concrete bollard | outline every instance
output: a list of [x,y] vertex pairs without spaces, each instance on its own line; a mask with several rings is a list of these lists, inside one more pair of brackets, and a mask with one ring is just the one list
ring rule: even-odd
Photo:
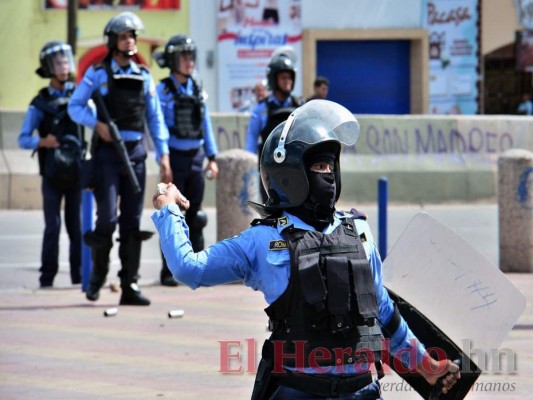
[[500,269],[504,272],[533,272],[533,153],[527,150],[519,149],[511,149],[501,154],[498,159],[498,199],[499,221],[499,251]]
[[219,168],[219,174],[216,181],[217,236],[218,241],[234,236],[249,227],[252,220],[258,217],[257,213],[243,203],[248,200],[257,202],[259,197],[258,186],[259,183],[257,165],[257,155],[251,153],[240,149],[231,149],[220,153],[217,157],[217,161]]

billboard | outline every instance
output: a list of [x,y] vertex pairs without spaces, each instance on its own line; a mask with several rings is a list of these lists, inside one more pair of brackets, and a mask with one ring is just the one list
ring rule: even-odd
[[[82,10],[109,10],[124,11],[147,10],[180,10],[180,0],[78,0],[78,8]],[[67,0],[43,0],[43,7],[47,10],[66,9],[69,1]]]
[[424,0],[423,7],[423,26],[428,29],[429,41],[429,110],[431,114],[478,114],[478,85],[480,77],[479,70],[480,54],[479,35],[479,0]]
[[218,80],[218,103],[220,112],[229,112],[245,110],[247,105],[253,103],[253,88],[256,83],[266,79],[266,69],[270,58],[275,49],[282,46],[291,46],[295,51],[297,58],[296,64],[298,73],[295,84],[294,95],[301,96],[301,45],[302,35],[300,9],[301,0],[218,0],[217,23]]

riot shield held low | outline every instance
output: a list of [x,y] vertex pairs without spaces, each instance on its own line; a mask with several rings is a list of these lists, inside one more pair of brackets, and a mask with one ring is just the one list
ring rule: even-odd
[[[388,255],[383,265],[383,282],[412,331],[427,348],[433,348],[446,353],[446,358],[462,360],[461,377],[449,393],[438,398],[456,400],[463,399],[486,366],[476,364],[469,358],[474,350],[488,354],[495,353],[525,308],[525,298],[501,271],[464,240],[446,227],[425,213],[419,213],[413,218]],[[432,388],[420,375],[399,373],[424,399],[432,399]]]
[[461,378],[447,394],[440,394],[420,375],[416,373],[409,373],[400,368],[397,368],[397,363],[390,362],[389,366],[426,400],[432,400],[436,399],[447,400],[461,400],[468,394],[471,388],[482,372],[474,362],[458,346],[427,318],[414,307],[389,289],[389,294],[391,298],[397,305],[402,316],[418,339],[425,344],[427,349],[431,352],[430,348],[439,349],[439,354],[432,354],[436,359],[442,350],[446,354],[446,358],[460,361],[460,366]]

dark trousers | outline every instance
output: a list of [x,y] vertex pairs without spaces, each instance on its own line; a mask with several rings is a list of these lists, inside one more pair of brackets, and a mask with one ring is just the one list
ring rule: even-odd
[[145,161],[146,152],[142,141],[128,148],[130,159],[141,188],[140,193],[134,193],[133,187],[124,171],[124,167],[113,145],[109,144],[100,144],[95,154],[95,179],[96,183],[94,191],[95,200],[97,205],[97,215],[94,233],[105,238],[111,238],[118,223],[120,242],[119,253],[122,263],[122,269],[118,275],[123,277],[136,275],[128,272],[124,262],[127,252],[127,244],[131,234],[139,231],[144,201],[144,194],[146,175]]
[[[190,202],[190,206],[185,215],[186,222],[189,227],[190,240],[194,251],[198,252],[204,249],[202,229],[195,229],[195,221],[196,215],[201,208],[205,189],[205,179],[203,171],[203,163],[205,156],[203,150],[193,151],[182,151],[170,149],[170,164],[173,176],[173,182],[180,191]],[[163,263],[162,271],[162,275],[165,276],[171,275],[163,255],[162,259]]]
[[45,225],[41,255],[40,282],[41,286],[51,286],[58,271],[59,245],[59,238],[61,226],[61,204],[63,197],[65,198],[64,213],[65,224],[70,243],[69,253],[70,273],[72,283],[79,283],[81,279],[81,189],[79,186],[65,191],[58,190],[49,184],[47,179],[43,178],[41,188],[43,199],[43,206]]

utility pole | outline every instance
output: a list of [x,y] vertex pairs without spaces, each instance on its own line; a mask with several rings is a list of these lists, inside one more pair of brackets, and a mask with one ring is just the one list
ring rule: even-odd
[[67,21],[67,40],[72,49],[73,54],[77,53],[76,52],[77,27],[77,20],[78,0],[68,0]]

